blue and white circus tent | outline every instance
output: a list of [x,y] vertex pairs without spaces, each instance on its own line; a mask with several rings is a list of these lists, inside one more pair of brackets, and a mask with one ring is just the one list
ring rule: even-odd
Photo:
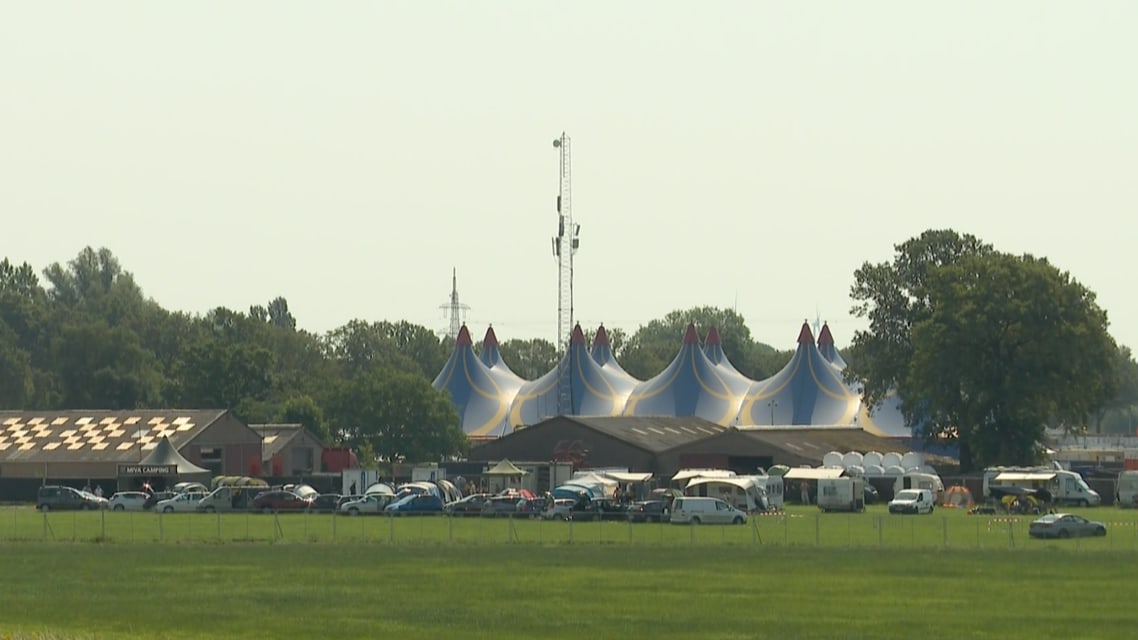
[[589,353],[583,333],[578,323],[572,331],[569,348],[555,367],[536,380],[524,383],[518,391],[509,412],[509,423],[513,428],[536,424],[546,419],[560,415],[569,415],[587,417],[609,417],[620,416],[628,394],[615,384]]
[[833,337],[827,323],[823,323],[817,341],[818,348],[824,358],[833,365],[840,371],[845,369],[847,365],[836,348]]
[[478,355],[479,360],[487,367],[490,373],[500,384],[503,389],[507,391],[512,398],[518,389],[527,381],[514,373],[504,361],[500,355],[499,344],[492,326],[487,329],[483,342],[481,351]]
[[744,399],[738,417],[738,425],[853,425],[860,406],[860,398],[848,388],[837,369],[823,357],[816,344],[808,323],[804,322],[800,331],[797,350],[789,363],[772,377],[754,383]]
[[509,432],[508,414],[515,389],[503,386],[486,365],[475,355],[468,329],[463,325],[458,334],[452,354],[432,384],[434,388],[447,391],[459,414],[461,427],[466,435],[473,438],[488,438],[499,437]]
[[741,384],[745,384],[747,389],[755,382],[737,370],[727,357],[723,349],[721,337],[716,327],[712,326],[708,331],[704,344],[704,351],[710,361],[723,371],[726,377],[737,380]]
[[641,382],[623,369],[614,356],[612,346],[605,328],[602,324],[597,330],[594,338],[590,354],[594,361],[600,366],[602,371],[616,390],[627,398],[635,386]]
[[664,371],[652,378],[637,385],[628,399],[623,415],[649,417],[669,416],[682,417],[696,416],[727,427],[733,423],[749,384],[745,378],[732,376],[711,361],[700,346],[699,337],[694,324],[688,324],[682,345],[677,355]]

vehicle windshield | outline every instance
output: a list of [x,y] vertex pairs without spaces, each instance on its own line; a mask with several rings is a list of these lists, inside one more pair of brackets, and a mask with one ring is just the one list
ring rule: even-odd
[[897,494],[896,493],[895,499],[900,500],[916,500],[920,494],[920,492],[915,490],[903,490]]

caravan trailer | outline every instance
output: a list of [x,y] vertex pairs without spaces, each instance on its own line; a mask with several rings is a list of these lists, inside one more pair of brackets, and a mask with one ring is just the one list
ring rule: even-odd
[[909,472],[895,478],[893,492],[894,496],[907,489],[920,489],[929,490],[932,494],[934,500],[934,504],[942,504],[944,496],[944,487],[943,482],[939,476],[931,473],[915,472]]
[[821,478],[817,480],[818,485],[817,504],[820,509],[825,512],[834,511],[848,511],[859,512],[864,510],[864,479],[860,477]]
[[1125,470],[1119,473],[1117,482],[1116,499],[1116,503],[1121,507],[1127,508],[1138,507],[1138,470]]

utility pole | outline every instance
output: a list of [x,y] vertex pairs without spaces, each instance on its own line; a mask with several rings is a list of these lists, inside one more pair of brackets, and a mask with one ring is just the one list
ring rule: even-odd
[[552,145],[560,151],[559,192],[557,197],[558,231],[552,242],[553,253],[558,262],[558,321],[557,350],[564,356],[559,360],[558,375],[558,415],[566,415],[572,412],[572,387],[569,360],[570,336],[573,329],[573,258],[579,246],[579,225],[575,224],[572,213],[571,180],[571,140],[563,131],[560,138],[554,140]]

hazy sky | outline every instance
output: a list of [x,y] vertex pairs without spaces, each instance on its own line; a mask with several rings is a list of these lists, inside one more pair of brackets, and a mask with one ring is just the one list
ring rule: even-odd
[[704,305],[738,308],[757,340],[791,349],[803,318],[828,320],[840,347],[864,324],[849,315],[852,274],[862,262],[892,259],[894,245],[933,227],[971,233],[1007,252],[1043,255],[1097,293],[1120,343],[1138,347],[1138,307],[1132,262],[1138,231],[1138,3],[1130,2],[479,2],[3,2],[0,6],[0,254],[39,268],[72,258],[86,245],[110,247],[149,295],[166,307],[200,313],[220,305],[242,310],[283,294],[302,328],[322,332],[354,319],[411,321],[442,331],[453,266],[475,336],[492,322],[500,339],[556,337],[557,269],[549,244],[556,227],[558,156],[550,142],[564,130],[573,138],[574,214],[583,231],[575,270],[577,320],[632,330],[671,311]]

